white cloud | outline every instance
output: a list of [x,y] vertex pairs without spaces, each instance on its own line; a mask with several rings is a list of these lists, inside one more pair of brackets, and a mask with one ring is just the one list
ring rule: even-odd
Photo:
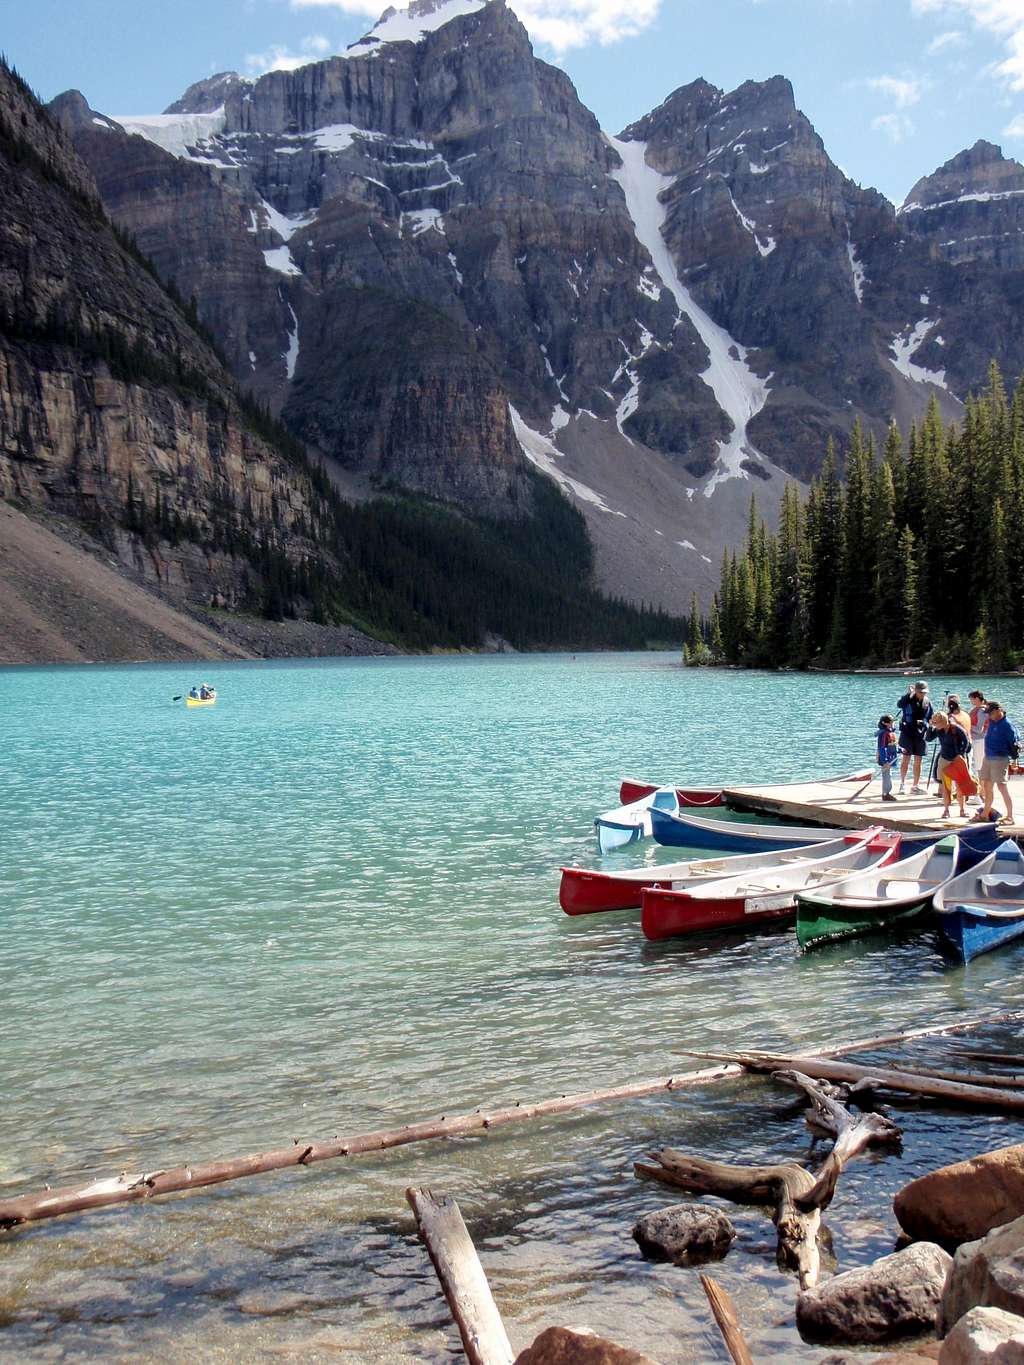
[[596,43],[606,46],[638,35],[653,25],[660,12],[661,0],[513,0],[513,8],[526,27],[533,39],[559,53]]
[[322,35],[311,35],[301,42],[299,53],[295,53],[280,45],[273,45],[263,52],[247,54],[246,61],[248,70],[254,74],[259,75],[272,71],[291,71],[318,59],[331,51],[332,46],[328,39]]
[[[571,49],[596,44],[606,46],[640,34],[656,22],[663,0],[513,0],[512,7],[529,32],[534,41],[560,55]],[[291,8],[328,8],[378,19],[387,0],[290,0]],[[403,3],[395,8],[406,8]]]
[[1024,90],[1024,3],[1020,0],[911,0],[911,10],[918,15],[956,13],[968,16],[976,26],[996,36],[1004,42],[1008,55],[1003,61],[995,64],[993,70],[1015,90]]
[[1017,114],[1003,129],[1003,135],[1007,137],[1024,139],[1024,114]]
[[962,31],[952,30],[938,34],[927,46],[926,55],[933,56],[945,51],[961,47],[967,42],[966,38]]
[[291,9],[312,8],[332,8],[347,13],[363,15],[375,21],[380,18],[383,11],[387,7],[386,0],[291,0]]
[[925,79],[916,77],[897,77],[885,75],[868,79],[864,82],[868,88],[876,90],[892,100],[897,109],[903,109],[918,103],[923,93],[928,87],[928,83]]
[[887,113],[876,117],[871,124],[871,129],[884,133],[893,143],[900,143],[913,134],[915,129],[912,121],[907,115],[898,113]]

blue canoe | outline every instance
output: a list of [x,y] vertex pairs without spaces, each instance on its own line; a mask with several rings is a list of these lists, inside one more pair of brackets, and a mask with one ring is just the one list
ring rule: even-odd
[[1014,840],[1008,838],[969,871],[957,877],[935,893],[933,903],[942,933],[958,957],[965,962],[1024,935],[1024,855]]
[[[790,849],[836,838],[851,831],[845,830],[791,825],[741,822],[680,810],[674,812],[654,809],[650,813],[652,835],[658,844],[730,853],[751,853]],[[999,839],[995,823],[967,825],[957,831],[962,848],[960,867],[966,870],[997,846]],[[944,831],[922,830],[903,833],[900,857],[905,857],[942,837]]]
[[680,808],[676,790],[671,787],[660,787],[641,798],[599,816],[594,820],[599,853],[603,855],[613,850],[648,837],[652,834],[652,817],[654,810],[668,814]]

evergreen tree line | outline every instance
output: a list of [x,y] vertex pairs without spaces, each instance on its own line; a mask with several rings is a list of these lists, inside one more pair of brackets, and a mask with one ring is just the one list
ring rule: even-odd
[[793,483],[783,491],[777,532],[769,532],[752,501],[746,541],[741,550],[723,555],[719,589],[705,618],[692,600],[683,655],[689,663],[722,662],[757,667],[852,667],[920,661],[923,666],[985,672],[1015,666],[1024,644],[1024,379],[1010,399],[995,361],[983,393],[968,398],[960,421],[945,423],[934,397],[924,418],[905,435],[892,423],[881,451],[856,423],[845,452],[845,479],[841,481],[836,450],[830,445],[820,474],[803,503]]
[[[512,521],[466,516],[454,508],[407,494],[383,497],[356,506],[340,499],[317,465],[310,513],[285,531],[274,511],[263,524],[223,492],[204,504],[202,519],[176,509],[172,494],[156,490],[151,501],[139,494],[130,478],[120,525],[149,545],[190,543],[243,560],[247,608],[270,619],[308,618],[322,624],[349,624],[387,642],[413,648],[477,648],[495,634],[519,649],[566,646],[640,649],[678,639],[683,620],[654,608],[607,597],[591,587],[592,551],[584,520],[547,478],[531,472],[533,511]],[[112,544],[112,525],[102,525],[102,508],[94,509],[94,530]]]

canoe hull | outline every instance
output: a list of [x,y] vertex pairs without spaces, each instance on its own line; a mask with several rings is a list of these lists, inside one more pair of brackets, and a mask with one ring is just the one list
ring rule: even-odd
[[200,699],[194,699],[186,696],[186,705],[190,708],[214,706],[216,702],[216,698]]
[[1024,918],[1008,920],[989,917],[981,906],[962,905],[942,915],[940,925],[943,934],[956,956],[966,963],[1015,939],[1024,936]]
[[722,820],[694,820],[668,811],[651,811],[651,826],[654,839],[663,846],[695,848],[734,853],[751,853],[778,850],[782,852],[816,841],[834,838],[836,833],[818,828],[774,826],[766,825],[761,827]]
[[[755,925],[767,921],[791,919],[796,915],[797,898],[811,879],[827,877],[823,885],[838,882],[851,872],[880,867],[894,860],[901,836],[877,829],[846,836],[849,853],[830,853],[799,868],[785,862],[736,877],[728,877],[695,891],[654,889],[642,891],[641,924],[644,935],[651,941],[711,930]],[[763,885],[756,885],[759,876],[764,879]]]
[[654,809],[672,812],[679,808],[674,788],[658,788],[637,800],[605,813],[594,820],[599,852],[602,855],[650,836],[652,831],[651,817]]
[[647,880],[623,880],[611,875],[574,868],[563,868],[559,893],[560,906],[566,914],[573,916],[640,907],[643,888],[663,885],[656,875]]
[[841,906],[816,901],[812,895],[801,894],[798,901],[797,930],[798,945],[803,950],[829,943],[896,929],[922,921],[930,913],[931,893],[926,891],[921,897],[904,905],[880,906],[866,902]]
[[933,901],[941,933],[955,955],[964,963],[1024,935],[1024,855],[1014,839],[1003,839],[995,850],[972,868],[936,891]]
[[[716,788],[687,789],[675,788],[675,794],[680,807],[714,807],[723,805],[722,791]],[[624,779],[620,784],[620,800],[622,804],[629,804],[653,793],[659,789],[657,784],[649,783],[631,779]]]
[[765,901],[782,901],[764,908],[752,908],[756,899],[739,896],[704,900],[678,893],[650,889],[642,892],[641,928],[647,940],[657,941],[686,935],[792,919],[796,912],[795,895],[759,898]]

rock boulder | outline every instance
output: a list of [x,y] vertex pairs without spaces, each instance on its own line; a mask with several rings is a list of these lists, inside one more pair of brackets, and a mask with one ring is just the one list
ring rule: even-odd
[[940,1336],[950,1332],[957,1322],[974,1308],[982,1306],[999,1308],[1018,1315],[1024,1315],[1024,1216],[978,1240],[963,1244],[957,1251],[942,1297],[940,1315]]
[[737,1235],[730,1219],[719,1210],[709,1206],[681,1203],[644,1215],[633,1228],[633,1235],[646,1257],[655,1260],[670,1260],[679,1265],[687,1265],[723,1258]]
[[519,1354],[514,1365],[658,1365],[652,1359],[638,1352],[622,1347],[587,1330],[553,1327],[542,1332],[529,1348]]
[[976,1307],[961,1318],[943,1344],[939,1359],[940,1365],[1022,1365],[1024,1361],[1024,1319],[999,1309],[988,1307]]
[[796,1309],[797,1326],[808,1341],[856,1345],[888,1342],[934,1330],[936,1311],[952,1261],[949,1255],[933,1243],[917,1243],[867,1266],[838,1275],[824,1285],[798,1294]]
[[941,1168],[911,1182],[898,1192],[894,1200],[895,1215],[906,1233],[914,1239],[934,1241],[949,1248],[983,1237],[990,1231],[1024,1215],[1024,1143],[995,1150],[971,1159]]

